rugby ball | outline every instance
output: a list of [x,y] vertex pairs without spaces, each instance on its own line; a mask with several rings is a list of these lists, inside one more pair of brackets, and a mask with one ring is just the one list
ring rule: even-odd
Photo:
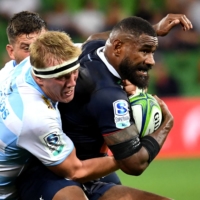
[[154,132],[156,130],[160,127],[162,120],[162,112],[160,107],[156,99],[150,94],[144,92],[140,92],[137,94],[129,97],[133,118],[134,120],[139,133],[140,137],[144,137],[144,136]]

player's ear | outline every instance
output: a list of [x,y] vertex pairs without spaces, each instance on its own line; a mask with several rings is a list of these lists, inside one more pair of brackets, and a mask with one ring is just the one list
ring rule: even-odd
[[44,79],[36,76],[33,76],[35,81],[36,81],[36,82],[40,87],[44,85],[43,84]]
[[12,45],[11,44],[7,44],[6,47],[7,52],[11,60],[15,60],[14,51],[14,49]]
[[123,42],[121,40],[117,39],[113,41],[113,47],[115,56],[119,57],[120,56],[123,44]]

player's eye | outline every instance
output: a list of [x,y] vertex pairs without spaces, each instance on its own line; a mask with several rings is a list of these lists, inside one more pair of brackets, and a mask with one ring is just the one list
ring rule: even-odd
[[60,76],[54,79],[59,80],[61,80],[59,81],[65,80],[65,76]]
[[29,51],[29,46],[22,46],[22,49],[26,51]]

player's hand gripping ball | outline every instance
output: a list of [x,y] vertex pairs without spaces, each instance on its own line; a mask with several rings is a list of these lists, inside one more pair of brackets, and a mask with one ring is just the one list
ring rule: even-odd
[[162,112],[160,107],[156,99],[151,95],[147,93],[143,92],[138,92],[138,93],[129,97],[130,102],[132,111],[133,117],[135,121],[136,126],[138,130],[140,137],[144,137],[144,136],[149,134],[153,132],[157,129],[158,129],[161,124],[162,120]]

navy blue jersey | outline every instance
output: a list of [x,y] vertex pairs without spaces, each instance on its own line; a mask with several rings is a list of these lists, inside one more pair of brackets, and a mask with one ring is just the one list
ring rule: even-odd
[[80,159],[87,159],[102,156],[106,153],[107,149],[106,145],[104,143],[103,135],[123,129],[131,125],[133,121],[130,115],[129,101],[126,93],[122,88],[121,84],[121,79],[110,72],[105,64],[97,54],[97,49],[105,45],[105,41],[92,41],[85,44],[83,48],[83,51],[80,57],[80,64],[81,64],[79,76],[76,87],[74,99],[69,103],[65,104],[63,103],[59,103],[59,108],[61,115],[63,126],[63,130],[71,139],[74,143],[77,151],[77,157]]

